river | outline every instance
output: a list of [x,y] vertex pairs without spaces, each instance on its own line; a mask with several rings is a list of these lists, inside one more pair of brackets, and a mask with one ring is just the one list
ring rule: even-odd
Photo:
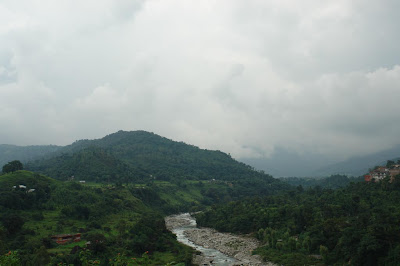
[[259,245],[258,241],[252,238],[244,237],[226,233],[221,233],[209,228],[197,228],[195,219],[188,213],[182,213],[184,214],[172,215],[165,218],[167,228],[173,232],[177,237],[178,241],[192,247],[201,253],[201,255],[195,255],[193,261],[195,264],[202,265],[217,265],[221,266],[244,265],[274,265],[273,263],[263,262],[259,256],[251,254],[253,249],[257,248]]

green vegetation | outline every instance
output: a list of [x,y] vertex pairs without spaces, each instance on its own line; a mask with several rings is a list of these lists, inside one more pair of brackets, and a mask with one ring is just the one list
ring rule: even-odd
[[2,167],[2,172],[5,173],[16,172],[14,171],[22,170],[23,168],[23,166],[21,162],[17,160],[16,160],[9,162]]
[[377,183],[353,183],[345,188],[336,190],[316,188],[304,190],[300,187],[294,190],[277,195],[233,202],[224,205],[214,206],[208,211],[197,215],[197,221],[200,226],[214,227],[218,230],[223,231],[241,233],[252,233],[266,245],[257,251],[267,259],[282,263],[281,259],[286,258],[286,265],[298,265],[295,258],[300,254],[307,256],[314,254],[321,254],[325,264],[378,265],[398,265],[400,261],[400,256],[397,252],[400,248],[400,236],[398,228],[400,221],[400,176],[392,183],[387,179]]
[[[0,181],[0,265],[95,265],[190,265],[193,250],[177,242],[175,236],[166,229],[163,215],[187,211],[204,211],[197,214],[197,224],[226,232],[253,234],[265,245],[253,251],[268,260],[285,265],[396,265],[400,264],[400,235],[398,230],[400,222],[400,177],[391,183],[386,179],[378,183],[366,183],[338,175],[323,179],[307,179],[287,178],[285,183],[236,161],[226,154],[219,151],[210,151],[167,139],[145,131],[127,132],[121,131],[98,140],[82,140],[65,147],[40,148],[42,159],[25,164],[26,172],[20,161],[14,160],[4,165]],[[81,241],[58,245],[52,235],[81,233]],[[395,161],[389,161],[387,165],[393,165]]]
[[81,180],[128,186],[133,194],[141,199],[148,205],[165,213],[170,213],[198,209],[219,202],[225,202],[255,195],[269,195],[281,190],[287,190],[290,186],[262,172],[258,172],[248,166],[233,159],[228,155],[219,151],[204,150],[181,142],[176,142],[145,131],[126,132],[120,131],[97,140],[82,140],[61,149],[52,157],[28,163],[26,169],[50,176],[60,180],[69,180],[73,176],[75,180]]
[[335,189],[343,187],[345,187],[351,183],[352,182],[360,182],[364,181],[364,177],[349,177],[342,175],[331,175],[331,176],[323,178],[291,177],[284,178],[280,178],[280,180],[293,186],[312,187],[320,186],[322,188]]
[[50,158],[32,163],[27,164],[27,169],[54,177],[60,180],[68,180],[72,179],[99,182],[118,183],[136,182],[148,179],[148,175],[136,168],[128,166],[127,164],[116,158],[104,149],[99,147],[92,146],[71,154],[63,154],[59,156]]
[[[0,240],[0,254],[5,254],[9,251],[18,251],[15,256],[22,264],[63,264],[85,265],[100,262],[105,265],[116,265],[123,260],[126,265],[144,264],[171,265],[182,263],[190,264],[193,250],[177,242],[174,235],[165,228],[163,215],[185,211],[199,211],[217,202],[227,202],[256,195],[269,195],[281,190],[287,190],[289,186],[261,172],[257,172],[245,165],[234,160],[228,155],[218,151],[208,151],[186,144],[172,141],[148,132],[125,132],[121,131],[99,140],[83,140],[66,147],[60,148],[40,159],[26,164],[27,172],[16,169],[0,176]],[[65,245],[57,245],[51,236],[62,234],[74,234],[82,232],[82,241]]]
[[[162,265],[172,261],[179,262],[190,262],[192,250],[182,245],[176,241],[175,236],[166,229],[162,215],[148,207],[123,186],[108,186],[104,185],[95,187],[80,184],[76,182],[62,182],[37,174],[27,171],[18,171],[0,176],[0,254],[5,254],[0,258],[5,261],[11,258],[8,254],[10,250],[19,252],[14,257],[24,265],[43,265],[48,263],[55,264],[62,263],[78,265],[84,265],[82,258],[83,253],[87,261],[99,261],[108,264],[109,260],[117,259],[117,253],[124,254],[124,258],[137,258],[138,263],[143,263],[144,259],[141,255],[145,253],[150,265],[155,261]],[[82,241],[65,245],[59,245],[50,239],[52,235],[77,233],[82,232]],[[85,245],[86,241],[90,241],[90,246]]]
[[[179,180],[209,180],[214,179],[228,181],[240,180],[257,178],[267,180],[270,184],[277,181],[270,176],[255,170],[248,166],[233,159],[228,155],[219,151],[202,150],[197,147],[180,142],[176,142],[148,132],[142,131],[126,132],[120,131],[97,140],[82,140],[58,150],[58,155],[48,159],[36,161],[27,165],[27,169],[37,171],[55,178],[64,180],[72,175],[81,178],[90,178],[97,177],[96,181],[116,181],[114,177],[125,176],[128,171],[127,165],[132,174],[128,175],[142,178],[145,174],[147,179],[161,180],[175,182]],[[110,173],[108,169],[121,168],[121,172]],[[131,179],[121,180],[128,183]]]

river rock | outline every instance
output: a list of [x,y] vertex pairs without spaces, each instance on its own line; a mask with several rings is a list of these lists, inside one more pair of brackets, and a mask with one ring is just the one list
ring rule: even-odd
[[[221,252],[237,260],[233,265],[244,265],[259,266],[264,265],[271,266],[276,264],[268,262],[263,262],[260,256],[256,255],[252,255],[252,251],[257,248],[260,244],[256,239],[249,237],[236,235],[228,233],[222,233],[210,228],[201,228],[191,227],[184,231],[184,235],[191,241],[196,244],[208,248],[212,248]],[[169,216],[165,219],[168,230],[173,230],[174,228],[186,226],[195,224],[194,218],[193,218],[188,214],[183,214],[179,215]],[[212,258],[206,257],[196,254],[193,259],[193,263],[197,265],[218,265],[213,263]]]

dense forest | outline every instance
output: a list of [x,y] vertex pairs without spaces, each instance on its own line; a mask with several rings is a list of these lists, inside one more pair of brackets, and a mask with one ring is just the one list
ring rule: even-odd
[[143,181],[149,179],[149,175],[144,171],[128,165],[115,157],[102,148],[94,146],[89,147],[71,154],[67,153],[54,157],[32,163],[28,163],[25,167],[29,170],[45,174],[52,177],[62,180],[68,180],[72,179],[99,182],[126,182],[124,183]]
[[322,177],[318,178],[312,177],[291,177],[279,178],[280,180],[293,186],[301,186],[305,188],[308,187],[314,187],[319,186],[322,188],[326,188],[335,189],[349,185],[352,182],[359,182],[364,181],[364,177],[350,177],[343,175],[332,175],[328,177]]
[[300,186],[293,190],[278,195],[232,202],[222,205],[214,205],[210,210],[196,215],[199,226],[213,227],[220,231],[240,233],[252,233],[266,245],[256,251],[266,258],[285,265],[297,265],[301,261],[305,264],[312,264],[316,263],[310,255],[321,254],[325,264],[377,265],[400,265],[400,232],[398,228],[400,221],[400,176],[392,183],[387,179],[377,183],[352,183],[346,187],[335,190],[318,187],[310,188],[305,190]]
[[[81,140],[47,155],[44,159],[37,160],[26,165],[27,169],[34,170],[59,179],[65,179],[71,175],[90,178],[85,168],[89,164],[91,168],[103,167],[102,163],[109,163],[98,156],[109,156],[111,167],[117,166],[129,166],[134,176],[140,176],[144,174],[155,179],[169,181],[186,179],[197,180],[208,180],[213,179],[229,181],[258,178],[265,179],[272,183],[276,180],[264,173],[255,171],[249,166],[235,160],[227,154],[220,151],[214,151],[206,150],[180,142],[173,141],[155,134],[143,131],[136,131],[130,132],[121,131],[96,140]],[[99,172],[98,181],[107,181],[108,172],[103,175]],[[94,159],[94,165],[90,165]]]

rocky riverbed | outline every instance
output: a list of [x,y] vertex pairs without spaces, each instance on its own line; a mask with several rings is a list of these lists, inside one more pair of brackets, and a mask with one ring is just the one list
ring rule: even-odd
[[[266,265],[270,266],[275,264],[261,261],[263,260],[257,255],[252,255],[252,251],[259,246],[259,242],[253,238],[225,233],[221,233],[213,229],[207,228],[197,228],[195,220],[187,212],[186,214],[174,215],[165,218],[167,228],[176,234],[179,233],[178,240],[186,244],[194,243],[193,247],[203,253],[200,255],[195,255],[193,261],[195,264],[202,265],[253,265],[255,266]],[[203,252],[203,249],[212,250],[216,250],[226,255],[226,258],[212,253]]]

